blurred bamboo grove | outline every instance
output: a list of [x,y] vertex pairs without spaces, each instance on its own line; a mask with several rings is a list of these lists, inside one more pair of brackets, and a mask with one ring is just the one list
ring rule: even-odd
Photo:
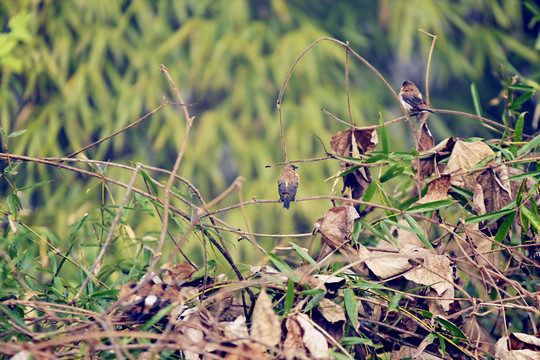
[[[540,55],[539,26],[534,17],[534,3],[511,0],[426,1],[422,0],[395,1],[279,0],[90,1],[14,0],[0,2],[0,20],[3,26],[0,41],[0,126],[6,135],[24,129],[20,136],[2,139],[2,151],[34,157],[62,157],[129,124],[168,100],[176,101],[158,66],[164,63],[178,85],[195,120],[179,174],[197,186],[207,201],[224,191],[238,175],[245,178],[242,189],[244,199],[277,199],[278,167],[265,170],[265,166],[283,161],[276,99],[280,88],[296,58],[315,40],[324,35],[346,41],[384,75],[397,92],[404,79],[414,80],[424,91],[426,66],[432,39],[418,28],[438,36],[433,55],[429,86],[431,107],[475,112],[470,91],[471,82],[477,84],[485,116],[501,122],[503,82],[506,76],[517,75],[538,90]],[[99,243],[102,229],[88,227],[73,239],[73,224],[81,224],[86,215],[97,220],[113,213],[125,190],[98,180],[40,164],[24,163],[15,168],[18,174],[0,182],[2,198],[26,186],[45,181],[40,186],[19,192],[25,224],[62,250],[76,241],[88,246]],[[286,88],[282,106],[289,161],[324,156],[324,150],[314,134],[321,138],[327,148],[331,135],[345,127],[321,112],[321,107],[347,121],[348,115],[345,83],[345,51],[334,43],[322,42],[305,55],[296,68]],[[138,162],[171,170],[186,129],[181,108],[168,106],[134,128],[84,153],[87,158],[128,164]],[[351,57],[349,63],[352,120],[358,125],[377,124],[380,112],[385,122],[401,115],[399,105],[375,75]],[[295,203],[288,212],[277,204],[256,205],[248,213],[251,229],[258,233],[310,233],[313,223],[330,205],[329,201]],[[323,181],[338,171],[339,163],[328,161],[299,164],[300,197],[329,194],[333,183]],[[437,140],[452,136],[485,136],[490,131],[470,120],[434,114],[431,127]],[[161,226],[160,219],[134,210],[125,212],[137,239],[155,239]],[[412,139],[404,122],[388,127],[394,150],[410,150]],[[526,134],[538,131],[538,94],[527,102]],[[101,168],[106,175],[127,183],[131,174],[114,168]],[[243,215],[238,209],[223,216],[233,226],[244,227]],[[282,240],[260,238],[261,245],[269,249]],[[225,206],[240,202],[235,193],[218,206]]]

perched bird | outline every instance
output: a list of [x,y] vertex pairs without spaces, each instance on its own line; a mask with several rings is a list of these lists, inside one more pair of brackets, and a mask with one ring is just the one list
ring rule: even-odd
[[433,111],[429,109],[423,98],[421,93],[417,87],[413,82],[407,80],[403,82],[402,87],[399,93],[400,100],[403,106],[408,112],[412,113],[429,112],[433,113]]
[[291,201],[295,201],[295,197],[299,184],[299,177],[296,171],[297,167],[291,164],[284,167],[280,176],[278,180],[278,190],[280,198],[280,202],[284,202],[283,203],[284,208],[288,209]]

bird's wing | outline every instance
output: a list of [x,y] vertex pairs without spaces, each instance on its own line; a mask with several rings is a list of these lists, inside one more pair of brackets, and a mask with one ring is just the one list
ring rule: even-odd
[[295,196],[297,191],[297,187],[289,183],[283,183],[278,185],[278,190],[280,194],[289,194],[290,198],[293,199],[294,199]]
[[412,95],[405,92],[402,96],[404,101],[411,105],[414,108],[421,108],[426,106],[425,102],[421,96]]

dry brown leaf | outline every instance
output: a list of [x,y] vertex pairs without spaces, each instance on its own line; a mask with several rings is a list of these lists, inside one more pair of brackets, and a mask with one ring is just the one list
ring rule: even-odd
[[264,288],[260,292],[253,311],[253,321],[251,329],[251,337],[255,340],[267,345],[267,346],[272,347],[278,344],[281,338],[281,329],[279,317],[274,313],[271,300]]
[[243,342],[238,346],[230,350],[224,358],[226,360],[245,360],[262,359],[269,358],[265,353],[264,347],[259,344],[251,342]]
[[[499,166],[494,169],[487,169],[478,175],[476,184],[474,188],[473,208],[479,215],[500,210],[510,202],[515,199],[519,191],[522,181],[520,180],[508,181],[507,179],[512,176],[518,175],[523,173],[521,169],[510,168],[506,166]],[[530,178],[526,180],[526,186],[530,189],[535,186],[534,180]]]
[[[390,358],[394,359],[413,358],[413,355],[417,352],[417,348],[410,347],[406,346],[404,346],[396,350],[392,351]],[[414,358],[416,360],[440,360],[440,357],[438,357],[425,353],[423,353]],[[445,359],[447,358],[446,356]]]
[[239,342],[245,342],[249,335],[245,317],[244,315],[239,315],[234,321],[230,322],[220,322],[220,324],[223,329],[225,339],[230,340],[235,340],[241,338],[245,338]]
[[335,323],[341,321],[346,321],[345,313],[342,307],[338,305],[334,302],[329,299],[323,298],[317,305],[322,315],[327,321],[331,323]]
[[289,316],[286,321],[286,325],[287,333],[286,337],[284,341],[284,349],[285,355],[287,360],[291,360],[295,358],[303,358],[306,356],[306,352],[302,338],[303,336],[303,331],[297,320],[296,321],[295,316]]
[[[538,349],[540,346],[540,339],[537,338],[531,335],[523,334],[519,334],[521,339],[526,339],[525,341],[533,346],[537,350],[529,349],[531,348],[516,350],[509,350],[508,342],[509,338],[507,335],[499,339],[495,345],[495,359],[499,360],[536,360],[540,359],[540,352]],[[515,333],[510,335],[510,336],[514,335],[515,338],[517,338]]]
[[[433,174],[435,170],[435,158],[417,159],[413,159],[413,165],[416,170],[416,175],[421,181]],[[433,137],[428,127],[426,122],[424,121],[420,128],[417,132],[418,144],[418,150],[419,152],[431,150],[435,145]]]
[[522,333],[511,333],[509,336],[510,344],[511,348],[515,350],[529,349],[537,351],[540,351],[540,338],[536,336]]
[[480,326],[477,320],[476,316],[469,316],[465,321],[462,327],[462,331],[467,337],[473,345],[477,346],[483,350],[489,353],[493,353],[495,351],[494,346],[494,339],[485,328]]
[[[473,209],[478,215],[482,215],[488,213],[500,210],[516,198],[522,182],[521,180],[508,181],[509,177],[522,174],[523,170],[503,166],[499,166],[493,169],[487,169],[478,175],[473,191]],[[526,180],[526,188],[530,189],[535,186],[535,181],[531,178]],[[487,229],[495,234],[498,229],[499,224],[493,223]],[[538,200],[538,195],[534,198]],[[526,204],[530,204],[529,200]]]
[[410,258],[406,255],[399,253],[383,253],[381,254],[373,255],[367,259],[365,261],[366,266],[378,277],[381,279],[387,279],[396,275],[399,275],[412,268],[412,266],[409,261]]
[[[488,145],[482,142],[469,143],[461,140],[457,140],[454,146],[447,165],[443,174],[448,174],[452,176],[451,180],[451,184],[472,191],[476,183],[477,173],[472,173],[467,175],[461,174],[469,170],[482,160],[489,156],[494,155],[494,153]],[[459,173],[460,175],[454,175]]]
[[[333,136],[330,143],[332,151],[339,156],[359,158],[359,155],[375,150],[378,143],[377,132],[373,129],[366,130],[350,129],[339,132]],[[364,192],[371,182],[371,177],[368,168],[360,168],[348,174],[343,177],[344,187],[343,185],[342,194],[348,188],[352,189],[351,195],[353,199],[360,199]],[[342,161],[340,164],[342,172],[348,170],[352,165]]]
[[409,255],[412,258],[421,258],[421,264],[407,272],[403,275],[407,279],[421,285],[428,285],[436,291],[437,296],[441,298],[437,303],[445,312],[449,310],[452,302],[450,299],[454,297],[454,285],[445,279],[452,280],[452,269],[450,265],[450,261],[446,256],[434,254],[426,249],[413,248],[407,247],[402,252]]
[[[358,248],[356,249],[349,245],[349,239],[354,227],[354,222],[359,216],[354,207],[350,206],[341,206],[332,208],[326,211],[324,217],[317,220],[314,224],[314,229],[313,233],[320,232],[322,236],[323,243],[327,245],[333,250],[338,250],[347,257],[348,261],[352,263],[365,258],[371,254],[368,249],[358,243]],[[362,263],[352,267],[358,272],[365,274],[366,270]]]
[[313,359],[329,359],[328,348],[328,344],[325,338],[322,333],[315,329],[308,317],[304,314],[296,314],[295,317],[303,332],[302,340],[304,345],[308,350],[311,355]]
[[441,175],[440,177],[431,181],[428,186],[428,190],[426,196],[425,196],[414,204],[415,205],[423,204],[441,200],[446,200],[448,197],[448,191],[451,185],[450,182],[450,175]]
[[[416,175],[421,181],[433,174],[438,174],[444,171],[446,164],[438,164],[439,159],[448,155],[452,149],[455,143],[454,138],[448,138],[433,147],[433,140],[427,128],[424,130],[420,129],[419,136],[419,151],[423,158],[421,159],[413,159],[412,163],[416,171]],[[425,155],[430,155],[432,156],[425,157]]]

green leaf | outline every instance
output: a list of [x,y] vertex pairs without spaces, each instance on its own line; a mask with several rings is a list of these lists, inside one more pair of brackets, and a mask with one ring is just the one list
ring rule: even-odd
[[488,220],[497,220],[497,219],[514,211],[514,209],[504,209],[495,212],[489,213],[483,215],[475,216],[468,218],[465,220],[465,224],[470,224]]
[[410,225],[414,232],[429,250],[434,250],[433,246],[427,238],[422,230],[418,224],[414,219],[413,217],[408,214],[404,214],[404,217],[408,224]]
[[18,316],[8,307],[5,305],[0,303],[0,312],[4,312],[5,316],[9,318],[21,328],[26,330],[30,330],[27,326],[25,322]]
[[525,85],[517,84],[513,84],[515,85],[509,85],[508,88],[514,90],[522,91],[527,92],[535,92],[535,91],[534,87]]
[[535,228],[536,232],[540,232],[540,218],[538,214],[538,213],[533,212],[532,210],[525,206],[524,205],[521,209],[521,213],[530,221],[531,225]]
[[311,299],[303,310],[304,313],[310,312],[313,307],[314,307],[324,298],[325,294],[324,292],[316,295]]
[[443,327],[450,332],[453,336],[457,338],[466,340],[467,338],[463,332],[456,326],[452,323],[441,316],[437,314],[436,318],[437,322]]
[[278,270],[279,270],[285,275],[291,279],[296,283],[300,281],[299,277],[287,263],[283,260],[272,253],[268,254],[271,260]]
[[353,327],[356,329],[358,325],[358,318],[357,301],[353,291],[351,288],[347,288],[345,289],[344,290],[344,297],[345,309]]
[[[191,280],[196,280],[203,277],[205,274],[205,267],[203,266],[201,266],[196,273],[192,276]],[[216,260],[210,259],[207,264],[208,272],[212,272],[216,266],[217,264]]]
[[28,129],[22,129],[17,131],[16,131],[7,135],[7,138],[14,138],[23,134],[28,131],[26,130]]
[[19,188],[18,191],[22,191],[30,189],[39,187],[43,185],[48,184],[53,182],[53,180],[46,180],[42,181],[32,184]]
[[385,124],[381,113],[379,111],[379,122],[382,126],[380,129],[380,141],[382,145],[383,151],[383,153],[388,154],[389,149],[387,133]]
[[[377,189],[377,186],[375,182],[372,182],[365,191],[362,200],[366,202],[372,201],[371,200]],[[362,204],[359,209],[361,211],[360,212],[366,208],[367,206],[366,204]]]
[[305,260],[311,264],[318,268],[320,266],[319,265],[303,248],[293,243],[291,243],[291,245],[300,256]]
[[287,291],[285,295],[283,316],[285,316],[291,311],[294,301],[294,292],[295,288],[294,283],[291,278],[290,280],[289,278],[287,289]]
[[9,194],[6,199],[10,210],[10,212],[16,219],[18,216],[18,210],[23,208],[19,198],[16,194]]
[[471,93],[473,100],[474,105],[476,114],[478,116],[483,117],[481,110],[481,103],[479,95],[478,90],[474,82],[472,83],[471,84]]
[[530,151],[537,146],[540,145],[540,135],[537,135],[536,137],[532,139],[524,146],[517,151],[517,155],[519,156],[524,154]]
[[404,165],[402,164],[396,164],[392,166],[379,178],[379,183],[383,183],[393,178],[402,174],[404,170]]
[[387,314],[394,310],[395,310],[399,307],[399,303],[402,298],[402,294],[396,293],[392,298],[389,303],[387,309]]
[[508,178],[507,181],[520,180],[532,177],[540,176],[540,170],[538,171],[536,171],[528,172],[516,175]]
[[430,203],[421,204],[413,206],[406,210],[407,213],[416,213],[430,211],[438,210],[444,208],[445,208],[455,203],[457,201],[451,200],[437,200],[439,201],[428,202]]
[[533,93],[531,92],[526,92],[515,99],[509,104],[508,108],[511,110],[519,110],[525,102],[529,100],[532,97]]
[[149,320],[141,327],[140,331],[145,331],[152,327],[152,326],[158,322],[171,312],[171,311],[177,307],[177,305],[175,304],[171,304],[164,308],[159,311]]
[[343,337],[341,340],[342,345],[346,346],[347,345],[356,345],[360,344],[370,346],[375,346],[372,341],[371,339],[355,337]]
[[325,292],[325,290],[321,289],[307,289],[309,290],[304,290],[300,292],[301,295],[310,296],[315,296],[320,294],[324,294]]
[[158,190],[156,184],[152,181],[150,177],[144,170],[140,169],[139,171],[141,175],[145,181],[151,188],[153,192],[154,196],[158,194]]
[[507,215],[505,219],[499,228],[496,235],[494,239],[495,241],[500,243],[504,240],[508,233],[511,227],[517,213],[514,209],[514,211]]
[[515,128],[514,135],[513,137],[515,142],[519,142],[522,141],[522,137],[524,124],[524,117],[526,113],[527,112],[522,112],[519,116],[516,122]]
[[445,353],[446,343],[444,337],[440,335],[438,335],[439,341],[443,358],[444,358]]

